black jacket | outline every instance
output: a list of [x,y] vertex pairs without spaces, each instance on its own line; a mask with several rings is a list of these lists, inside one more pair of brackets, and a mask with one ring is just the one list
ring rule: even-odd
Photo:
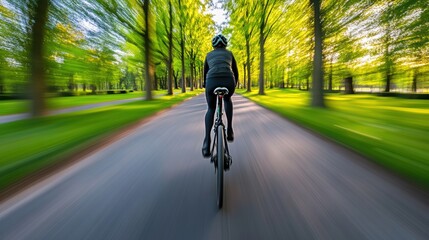
[[235,84],[237,84],[239,75],[238,74],[237,64],[233,55],[230,51],[224,48],[217,48],[207,54],[204,65],[204,85],[205,87],[206,80],[212,78],[233,77]]

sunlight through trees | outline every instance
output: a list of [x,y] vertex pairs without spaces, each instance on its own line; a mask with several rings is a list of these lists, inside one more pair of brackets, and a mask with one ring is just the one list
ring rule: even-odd
[[[220,31],[228,37],[240,70],[239,87],[249,90],[257,86],[259,94],[264,94],[266,88],[297,88],[303,90],[312,90],[312,106],[323,106],[323,91],[409,92],[420,93],[429,91],[429,8],[425,1],[403,0],[260,0],[198,0],[96,0],[92,1],[64,0],[0,0],[0,95],[1,99],[32,98],[31,112],[35,117],[44,114],[44,96],[99,94],[114,90],[146,90],[146,98],[151,99],[151,90],[164,90],[171,96],[176,88],[184,92],[202,87],[202,71],[205,54],[211,50],[211,38]],[[227,15],[221,25],[216,26],[212,13],[215,6],[223,9]],[[314,7],[320,2],[320,16],[315,15]]]

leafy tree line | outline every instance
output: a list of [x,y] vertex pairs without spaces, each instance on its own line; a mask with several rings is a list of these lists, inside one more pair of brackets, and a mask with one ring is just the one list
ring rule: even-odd
[[[69,0],[1,0],[0,11],[0,94],[17,93],[33,97],[33,115],[42,115],[44,110],[43,96],[48,92],[94,92],[111,89],[125,89],[146,90],[146,99],[152,99],[151,89],[167,89],[167,94],[172,94],[175,87],[185,92],[187,87],[192,88],[201,87],[204,54],[211,49],[210,40],[215,32],[215,25],[206,8],[214,2],[207,0],[97,0],[91,1]],[[352,92],[354,87],[369,91],[428,91],[429,7],[422,1],[402,0],[226,0],[221,1],[229,16],[227,27],[222,31],[231,38],[231,46],[242,72],[240,86],[251,90],[251,86],[259,86],[259,94],[263,94],[266,87],[288,87],[312,90],[315,106],[323,106],[323,90],[347,89]]]
[[[83,20],[79,20],[77,12],[72,11],[72,8],[59,1],[40,1],[28,0],[24,1],[4,1],[1,27],[3,31],[1,45],[2,53],[1,58],[3,63],[1,71],[2,85],[2,93],[28,93],[28,81],[35,74],[27,74],[33,64],[44,64],[40,68],[46,77],[46,81],[43,90],[52,91],[67,90],[72,91],[77,90],[78,86],[82,89],[106,89],[112,82],[105,81],[108,75],[119,74],[116,70],[113,48],[107,41],[99,42],[101,36],[89,32],[81,26]],[[39,16],[43,16],[43,21],[38,20]],[[33,54],[37,54],[40,59],[36,59]],[[34,80],[29,82],[34,85]],[[40,51],[38,54],[33,51]],[[29,89],[34,89],[34,86]]]
[[[224,31],[231,36],[233,50],[236,54],[242,74],[247,79],[239,84],[250,92],[252,86],[259,86],[259,94],[263,94],[266,87],[286,87],[304,89],[314,88],[314,71],[318,70],[313,65],[316,61],[315,49],[323,49],[321,53],[322,69],[319,74],[322,79],[321,88],[328,90],[346,89],[350,85],[363,91],[410,91],[415,92],[428,90],[429,64],[429,7],[425,1],[403,0],[298,0],[226,0],[223,6],[230,16],[229,27]],[[314,27],[320,23],[321,32],[317,33]],[[317,37],[321,38],[322,44],[317,46]],[[317,17],[315,6],[321,6]]]
[[214,33],[214,23],[207,11],[208,1],[175,0],[99,0],[93,1],[65,0],[24,0],[20,1],[2,0],[0,7],[0,26],[2,33],[0,41],[0,95],[18,94],[33,98],[33,115],[44,115],[44,97],[49,93],[93,93],[114,89],[123,89],[146,90],[146,99],[152,99],[151,90],[166,89],[168,94],[173,94],[173,89],[181,88],[184,93],[187,87],[191,89],[201,87],[204,55],[211,49],[210,40]]

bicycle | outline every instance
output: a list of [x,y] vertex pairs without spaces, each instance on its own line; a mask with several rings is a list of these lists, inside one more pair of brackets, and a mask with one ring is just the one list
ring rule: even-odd
[[[229,153],[228,145],[226,139],[226,134],[225,125],[223,124],[222,117],[223,113],[222,109],[223,97],[229,93],[228,89],[224,87],[217,87],[213,93],[217,96],[217,100],[216,119],[214,125],[214,138],[211,150],[211,154],[210,158],[215,168],[215,172],[217,176],[217,204],[219,209],[221,209],[223,205],[224,172],[229,170],[232,163],[232,159]],[[213,152],[216,147],[216,154]]]

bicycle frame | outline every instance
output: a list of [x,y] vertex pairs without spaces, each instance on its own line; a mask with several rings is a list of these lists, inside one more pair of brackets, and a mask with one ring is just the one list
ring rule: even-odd
[[[223,113],[223,99],[224,95],[219,94],[218,96],[217,94],[217,102],[216,119],[214,125],[213,132],[214,130],[214,139],[211,151],[211,161],[215,160],[214,155],[214,150],[216,146],[217,142],[217,140],[218,130],[219,126],[223,126],[223,138],[226,139],[226,133],[225,126],[222,119]],[[228,162],[228,167],[224,170],[229,170],[230,159],[229,152],[228,144],[226,140],[224,141],[225,147],[225,155],[227,156]],[[215,168],[217,169],[217,164],[215,164]]]
[[[229,153],[228,145],[226,139],[226,133],[225,126],[222,121],[223,111],[223,99],[225,94],[228,94],[228,88],[220,87],[215,89],[213,93],[217,96],[217,103],[216,118],[214,126],[214,130],[215,134],[211,152],[211,162],[214,163],[215,171],[217,178],[217,204],[220,210],[223,206],[224,176],[224,171],[229,170],[232,160]],[[214,151],[216,146],[216,154],[215,156]]]

